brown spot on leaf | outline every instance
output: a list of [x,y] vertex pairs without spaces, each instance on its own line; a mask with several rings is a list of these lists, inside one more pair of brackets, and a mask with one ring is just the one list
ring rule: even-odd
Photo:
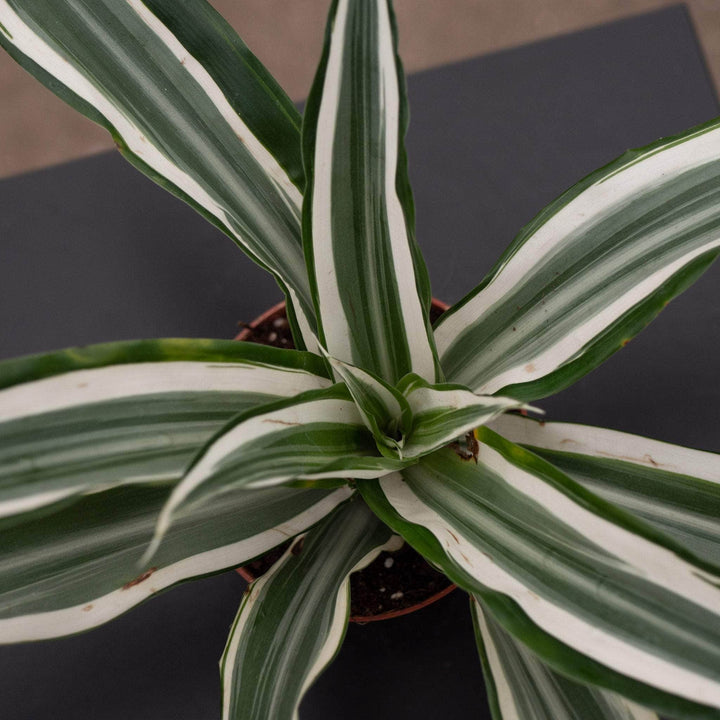
[[126,590],[134,586],[138,585],[148,579],[157,569],[157,567],[152,567],[137,577],[123,585],[122,590]]
[[88,612],[92,610],[94,606],[92,605],[94,604],[89,604],[84,607],[83,608],[83,612]]
[[298,422],[291,422],[275,419],[268,418],[263,420],[263,422],[283,425],[290,426],[298,426],[302,424]]
[[526,364],[524,368],[526,372],[530,373],[534,372],[536,368],[535,367],[533,363]]
[[[647,464],[657,468],[663,468],[662,464],[657,462],[651,455],[647,454],[641,457],[635,457],[628,455],[618,455],[610,452],[602,451],[598,451],[598,455],[621,461],[625,461],[638,464]],[[672,470],[671,466],[666,465],[665,467]]]

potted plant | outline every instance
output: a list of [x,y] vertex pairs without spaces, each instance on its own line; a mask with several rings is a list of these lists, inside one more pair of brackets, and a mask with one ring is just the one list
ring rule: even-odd
[[347,621],[349,576],[401,536],[468,593],[494,717],[558,717],[562,706],[592,718],[653,718],[652,709],[680,718],[720,718],[718,523],[720,465],[717,456],[606,430],[529,419],[536,402],[576,381],[621,347],[709,265],[720,250],[718,193],[720,130],[717,121],[628,154],[583,180],[528,224],[485,281],[431,328],[429,282],[413,236],[413,210],[403,145],[407,111],[391,7],[387,1],[341,0],[332,4],[324,51],[302,124],[288,99],[237,37],[204,2],[50,3],[13,0],[0,4],[0,42],[18,61],[79,110],[108,127],[129,161],[198,209],[275,276],[286,294],[297,352],[226,341],[166,340],[105,344],[0,363],[0,523],[17,559],[1,577],[0,641],[13,642],[62,635],[94,627],[178,581],[242,564],[291,538],[287,553],[244,597],[222,660],[224,715],[241,718],[293,718],[303,693],[337,650]]

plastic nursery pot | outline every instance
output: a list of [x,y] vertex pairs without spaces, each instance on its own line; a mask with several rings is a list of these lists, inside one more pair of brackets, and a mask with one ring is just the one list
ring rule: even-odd
[[[263,313],[242,329],[235,339],[243,341],[252,341],[283,346],[289,346],[283,335],[283,331],[287,332],[285,302],[280,302]],[[350,614],[349,622],[361,624],[394,618],[411,613],[433,604],[450,593],[456,588],[455,584],[450,584],[420,600],[404,607],[370,614]],[[236,570],[249,584],[258,578],[262,573],[256,573],[251,567],[241,567]],[[447,304],[433,297],[431,315],[433,319],[449,308]]]

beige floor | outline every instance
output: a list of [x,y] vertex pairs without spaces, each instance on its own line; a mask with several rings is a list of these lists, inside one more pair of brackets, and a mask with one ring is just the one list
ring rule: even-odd
[[[677,0],[395,0],[400,29],[401,53],[408,71],[417,70],[571,31],[661,7],[677,4]],[[106,133],[71,110],[21,70],[3,52],[0,61],[0,178],[101,151],[113,147]],[[251,48],[270,69],[293,98],[303,98],[310,84],[321,45],[324,19],[330,0],[212,0],[213,4],[229,19]],[[716,86],[720,88],[720,0],[688,0],[687,4]]]

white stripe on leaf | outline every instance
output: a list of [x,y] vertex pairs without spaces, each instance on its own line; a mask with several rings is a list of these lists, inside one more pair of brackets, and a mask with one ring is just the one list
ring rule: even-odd
[[[12,643],[53,638],[75,633],[103,624],[157,593],[181,581],[239,565],[264,553],[314,524],[351,496],[348,488],[342,488],[324,496],[319,501],[294,516],[285,518],[281,524],[235,542],[193,554],[191,550],[186,557],[164,566],[150,568],[146,565],[138,565],[137,577],[111,592],[97,597],[92,594],[92,581],[93,555],[77,580],[87,592],[85,599],[76,605],[0,619],[0,643]],[[151,521],[143,528],[144,532],[135,541],[138,551],[142,548],[137,541],[150,540],[153,528]],[[183,528],[179,528],[179,546],[187,544]],[[93,550],[91,536],[82,541],[90,554]],[[112,525],[105,528],[97,528],[98,532],[113,533]],[[242,525],[235,524],[236,536],[241,535]],[[19,604],[20,595],[16,589],[14,605]],[[67,580],[62,581],[73,582],[73,575],[65,573]],[[242,496],[237,496],[240,510],[242,509]],[[38,594],[34,584],[28,593]],[[223,510],[234,507],[231,501]],[[204,520],[212,524],[212,517]],[[53,596],[61,596],[58,590]]]
[[489,676],[488,681],[494,685],[499,714],[494,720],[658,720],[657,715],[651,711],[639,706],[616,694],[597,687],[582,685],[557,674],[530,651],[502,628],[482,606],[481,601],[474,597],[471,602],[473,617],[476,624],[476,636],[480,652],[485,651],[487,660],[482,667]]
[[[0,21],[6,29],[6,37],[17,49],[99,113],[119,135],[130,153],[179,190],[222,225],[223,229],[254,259],[267,267],[296,292],[295,313],[302,319],[301,328],[312,328],[312,307],[300,239],[301,195],[279,163],[251,132],[207,71],[140,0],[127,0],[113,9],[119,23],[140,22],[158,41],[152,52],[159,53],[161,44],[177,62],[174,69],[182,68],[188,84],[202,91],[207,99],[204,109],[213,108],[227,125],[228,134],[237,139],[250,164],[254,163],[273,188],[275,204],[273,211],[267,200],[263,218],[254,217],[255,230],[249,231],[243,225],[245,212],[249,216],[261,207],[258,199],[252,197],[242,173],[229,164],[218,148],[213,148],[205,137],[197,138],[195,129],[184,127],[188,145],[193,142],[200,158],[214,152],[213,171],[218,187],[213,188],[202,175],[181,166],[174,154],[172,144],[168,147],[154,138],[157,128],[151,122],[146,129],[139,125],[148,119],[141,112],[143,108],[122,107],[108,94],[93,82],[92,70],[80,70],[27,24],[7,0],[0,0]],[[79,22],[77,32],[87,32],[87,40],[105,43],[107,54],[122,68],[131,68],[137,59],[109,33],[90,10],[74,9]],[[154,92],[153,101],[158,106],[154,108],[165,121],[187,122],[161,92]],[[218,189],[232,188],[237,201],[245,204],[239,213],[218,195]],[[282,228],[276,219],[267,221],[275,210],[282,216]],[[260,242],[257,236],[259,226],[268,225]],[[305,340],[307,346],[313,348],[312,330]],[[148,77],[134,78],[135,83],[148,83]],[[150,90],[163,90],[149,85]]]
[[511,398],[480,395],[460,386],[444,384],[431,385],[417,376],[407,375],[399,384],[409,404],[413,417],[413,430],[404,448],[405,457],[418,457],[439,448],[457,438],[482,425],[508,410],[520,408],[543,412]]
[[296,719],[303,694],[336,654],[344,635],[349,612],[349,579],[351,574],[369,564],[381,550],[397,546],[389,530],[369,510],[360,499],[356,498],[331,515],[301,538],[296,540],[281,559],[261,578],[251,585],[237,616],[221,661],[223,684],[223,717],[227,720],[238,716],[239,711],[246,720],[287,720]]
[[[312,241],[311,248],[324,340],[329,353],[340,360],[370,369],[390,383],[411,370],[431,381],[435,378],[436,368],[418,288],[406,219],[396,186],[400,137],[400,94],[392,29],[387,0],[372,0],[363,6],[356,0],[339,0],[334,16],[317,119],[311,210],[312,224]],[[403,323],[394,330],[395,338],[387,338],[387,301],[379,278],[371,267],[357,267],[358,281],[366,290],[367,301],[372,307],[345,308],[348,304],[338,283],[338,267],[349,262],[339,247],[336,232],[350,232],[335,228],[334,200],[340,191],[350,193],[350,179],[335,172],[334,165],[337,146],[343,150],[349,139],[337,136],[346,63],[351,62],[346,56],[350,46],[348,39],[350,25],[363,10],[378,21],[375,28],[365,28],[366,33],[377,32],[378,44],[372,57],[362,56],[361,61],[379,72],[379,97],[372,98],[375,111],[381,114],[384,133],[378,153],[382,156],[382,201],[385,214],[373,221],[386,223],[389,237],[389,263],[393,269]],[[407,347],[409,366],[397,367],[398,361],[385,345],[394,340],[399,347]],[[356,339],[358,325],[375,348],[372,364],[360,354],[365,350]],[[366,223],[361,230],[368,237],[355,239],[355,243],[377,244],[374,228]],[[369,201],[366,196],[352,198],[364,210]]]
[[[720,601],[717,577],[673,553],[673,545],[639,523],[583,493],[579,487],[536,458],[482,430],[478,465],[464,463],[449,452],[433,455],[399,474],[382,478],[378,485],[394,510],[417,529],[401,526],[372,493],[364,494],[385,521],[405,534],[433,535],[448,561],[432,556],[456,582],[481,596],[489,590],[504,594],[515,603],[537,627],[582,654],[628,678],[695,703],[720,707],[720,683],[717,676],[718,651],[712,640]],[[666,618],[651,609],[659,603],[668,608]],[[636,588],[628,595],[620,591],[626,585]],[[623,693],[632,694],[635,686],[626,684]],[[570,595],[557,588],[566,585]]]
[[13,386],[0,391],[0,423],[34,415],[115,400],[122,400],[173,393],[253,393],[282,396],[291,396],[305,391],[327,387],[330,383],[326,379],[302,370],[278,367],[252,363],[174,361],[164,362],[131,363],[76,371]]
[[568,423],[540,423],[521,417],[505,416],[494,420],[490,427],[509,440],[525,445],[560,469],[574,480],[595,494],[653,525],[703,561],[720,569],[720,455],[686,448],[616,431]]
[[[270,487],[292,480],[308,480],[340,477],[375,478],[404,466],[401,461],[381,456],[376,450],[373,442],[354,403],[341,396],[347,392],[343,386],[335,386],[325,391],[314,392],[283,403],[280,409],[271,409],[275,404],[264,406],[247,418],[232,421],[201,454],[175,489],[159,516],[155,537],[144,558],[146,562],[157,550],[175,515],[184,508],[239,487],[252,488]],[[342,434],[343,445],[340,451],[322,447],[323,435]],[[251,465],[259,451],[265,462],[257,469]],[[232,469],[232,477],[224,478]],[[282,438],[282,448],[276,445]]]
[[254,136],[207,71],[181,44],[165,25],[139,0],[124,0],[167,47],[203,89],[212,103],[250,152],[257,162],[273,180],[279,190],[279,195],[285,199],[288,209],[295,213],[302,207],[302,195],[289,178],[286,172],[262,143]]
[[520,417],[506,415],[493,421],[491,425],[493,430],[515,443],[534,446],[556,451],[581,454],[599,458],[623,461],[673,473],[687,475],[720,484],[720,458],[717,454],[695,450],[614,430],[571,423],[554,422],[540,423]]
[[[486,281],[440,320],[434,336],[448,377],[480,392],[495,393],[511,386],[506,392],[536,399],[565,387],[623,345],[716,256],[720,247],[720,218],[717,199],[720,176],[720,130],[717,122],[644,151],[618,159],[613,171],[602,170],[582,182],[543,211],[525,228]],[[568,371],[552,375],[572,364]],[[600,247],[603,254],[592,254]]]

